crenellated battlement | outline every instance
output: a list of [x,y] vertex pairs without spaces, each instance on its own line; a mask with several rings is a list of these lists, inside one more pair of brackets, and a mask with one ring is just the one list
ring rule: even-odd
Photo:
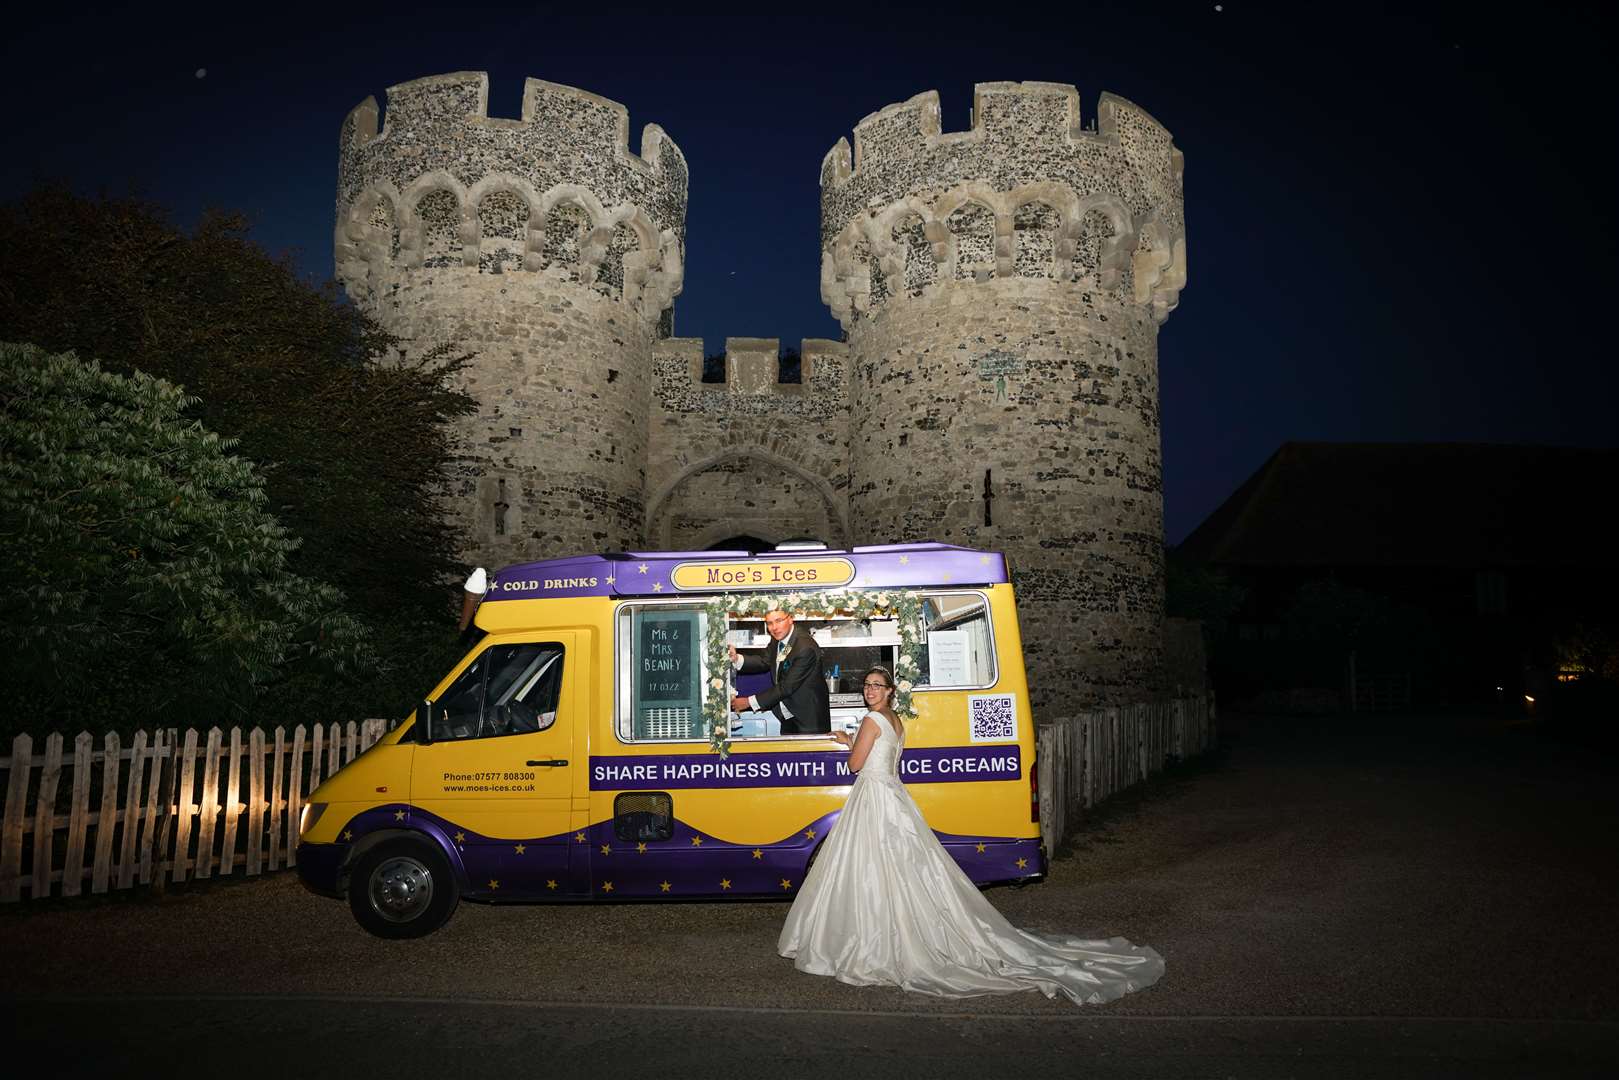
[[856,124],[853,151],[843,138],[822,161],[822,296],[846,328],[893,299],[927,296],[949,281],[978,282],[1022,276],[1071,283],[1121,302],[1149,305],[1160,321],[1173,309],[1185,277],[1182,158],[1167,131],[1150,114],[1115,94],[1100,95],[1095,129],[1084,126],[1077,90],[1069,84],[999,82],[976,85],[971,128],[958,132],[941,132],[939,96],[933,90],[876,111]]
[[628,111],[620,104],[579,89],[536,79],[526,80],[519,120],[488,117],[488,77],[482,72],[460,72],[412,80],[389,88],[385,114],[371,97],[351,111],[341,127],[335,251],[339,280],[362,302],[414,271],[537,274],[551,280],[574,282],[631,305],[648,322],[660,321],[682,288],[688,169],[680,149],[655,123],[644,127],[639,155],[628,148]]
[[702,338],[670,338],[658,344],[658,356],[667,358],[668,391],[695,392],[734,398],[798,398],[818,387],[823,394],[833,382],[840,386],[844,377],[843,362],[847,354],[847,345],[830,339],[806,338],[800,342],[800,382],[779,382],[781,347],[780,338],[728,337],[725,341],[723,382],[704,382],[705,359]]
[[461,126],[499,131],[528,131],[533,139],[544,141],[546,150],[555,147],[554,132],[569,132],[569,144],[579,153],[607,153],[629,166],[651,173],[675,172],[684,177],[687,171],[684,156],[659,125],[649,123],[643,130],[640,154],[630,151],[628,110],[622,104],[582,89],[532,78],[525,80],[520,119],[488,117],[488,75],[483,72],[458,72],[409,80],[387,89],[387,113],[381,114],[375,98],[368,98],[351,112],[343,125],[340,146],[343,151],[364,146],[380,138],[416,142],[429,132],[439,133]]
[[1029,144],[1075,147],[1106,144],[1147,162],[1174,152],[1170,135],[1149,113],[1125,99],[1106,92],[1100,94],[1095,127],[1084,126],[1078,92],[1074,85],[1031,81],[975,84],[971,127],[964,131],[942,132],[939,93],[931,90],[875,111],[855,124],[852,154],[848,139],[840,139],[822,160],[821,186],[842,186],[877,172],[905,169],[918,159],[937,157],[937,151],[979,147],[1002,156],[1025,157]]

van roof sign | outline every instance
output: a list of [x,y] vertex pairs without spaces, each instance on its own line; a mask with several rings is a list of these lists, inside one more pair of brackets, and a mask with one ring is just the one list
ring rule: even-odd
[[1002,554],[936,543],[914,543],[826,551],[766,553],[756,556],[741,551],[633,552],[574,557],[513,565],[494,574],[485,601],[592,596],[648,596],[739,591],[805,591],[829,588],[905,588],[946,584],[990,584],[1010,581]]

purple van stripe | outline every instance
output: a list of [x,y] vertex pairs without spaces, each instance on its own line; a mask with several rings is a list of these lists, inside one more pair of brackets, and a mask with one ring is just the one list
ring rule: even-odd
[[485,601],[592,596],[647,596],[708,595],[703,591],[679,593],[670,576],[678,564],[696,561],[749,565],[841,558],[853,563],[856,578],[847,588],[875,589],[994,584],[1010,581],[1002,554],[933,543],[919,543],[847,550],[776,552],[755,556],[731,552],[653,552],[579,556],[515,565],[502,569],[492,577]]
[[[607,755],[590,757],[590,789],[595,790],[618,790],[829,786],[844,787],[852,784],[856,775],[848,770],[846,754],[834,751],[734,753],[723,761],[713,754]],[[898,767],[906,783],[929,783],[1019,779],[1022,775],[1021,748],[1015,743],[905,750]]]
[[[828,812],[776,841],[757,844],[732,843],[675,819],[670,840],[642,842],[618,840],[611,817],[570,833],[530,838],[492,838],[433,814],[396,803],[363,811],[348,823],[336,848],[345,848],[372,830],[410,828],[428,834],[454,863],[466,893],[485,899],[625,899],[763,896],[792,897],[800,887],[810,853],[825,840],[841,814],[841,808]],[[1045,872],[1044,854],[1038,839],[936,833],[940,841],[974,882],[987,883],[1036,876]],[[571,857],[574,849],[588,850],[588,861]]]

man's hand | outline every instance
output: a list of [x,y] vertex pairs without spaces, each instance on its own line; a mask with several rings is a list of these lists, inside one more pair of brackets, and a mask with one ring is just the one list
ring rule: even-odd
[[732,698],[731,707],[734,712],[741,712],[750,711],[751,707],[749,702],[749,698],[745,696],[736,696]]

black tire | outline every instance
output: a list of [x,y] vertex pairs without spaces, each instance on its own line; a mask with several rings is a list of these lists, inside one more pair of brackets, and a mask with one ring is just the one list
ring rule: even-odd
[[458,904],[459,888],[449,861],[435,845],[424,839],[399,837],[380,842],[360,855],[351,869],[348,881],[348,901],[354,917],[367,932],[385,939],[406,939],[420,937],[435,931],[447,921]]

